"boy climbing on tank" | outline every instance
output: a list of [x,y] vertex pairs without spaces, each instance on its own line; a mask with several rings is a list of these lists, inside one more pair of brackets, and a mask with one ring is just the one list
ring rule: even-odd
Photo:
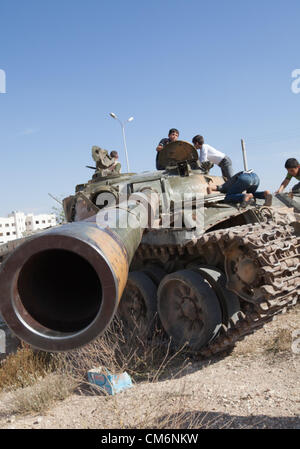
[[195,148],[200,150],[200,163],[208,161],[219,166],[222,172],[222,176],[228,180],[233,176],[232,162],[230,158],[226,155],[220,151],[209,145],[204,143],[204,139],[202,135],[197,135],[193,137],[192,141]]
[[219,191],[226,194],[224,202],[236,203],[240,203],[244,205],[249,204],[254,198],[265,199],[265,206],[271,206],[272,202],[272,196],[269,190],[257,192],[258,187],[260,182],[258,175],[251,170],[243,171],[236,174],[229,180],[223,184],[219,186],[207,187],[207,193],[210,194],[214,191]]
[[[285,168],[286,168],[288,173],[278,189],[275,193],[276,194],[283,192],[283,191],[293,177],[297,180],[300,181],[300,165],[297,159],[293,158],[288,158],[285,164]],[[292,193],[300,193],[300,182],[297,183],[297,184],[293,186],[292,191]]]

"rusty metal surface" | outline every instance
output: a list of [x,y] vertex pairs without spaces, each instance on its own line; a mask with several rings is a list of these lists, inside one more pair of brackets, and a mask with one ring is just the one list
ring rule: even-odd
[[74,223],[32,238],[21,245],[2,264],[0,274],[1,289],[0,294],[0,303],[1,313],[12,330],[19,338],[40,349],[49,351],[66,350],[81,346],[96,337],[101,329],[104,330],[114,315],[118,304],[118,300],[126,283],[128,264],[126,251],[106,233],[90,223]]
[[[19,239],[12,240],[4,244],[0,245],[0,262],[7,256],[11,253],[19,246],[34,235],[36,235],[45,231],[46,230],[35,230],[37,231],[32,231],[30,234],[25,237],[17,238]],[[58,225],[54,227],[51,227],[51,229],[58,227],[60,225]]]
[[21,339],[41,350],[52,351],[70,350],[85,345],[104,332],[114,317],[127,281],[130,262],[141,240],[143,232],[143,221],[149,210],[155,213],[158,206],[158,197],[149,189],[135,194],[135,200],[121,204],[114,211],[135,220],[135,226],[120,227],[118,220],[115,228],[109,227],[105,219],[105,212],[87,218],[83,221],[66,224],[31,237],[18,247],[3,263],[0,270],[0,312],[15,334]]
[[222,311],[216,293],[209,283],[205,282],[202,276],[197,271],[186,269],[177,271],[166,276],[162,280],[158,289],[158,310],[159,316],[165,330],[177,345],[183,345],[188,340],[189,347],[194,350],[199,350],[206,342],[214,339],[220,329],[222,318]]
[[[228,298],[238,295],[242,310],[234,310],[233,317],[224,320],[218,336],[198,354],[208,355],[222,350],[269,320],[277,313],[299,300],[300,271],[299,258],[299,223],[290,225],[296,219],[295,204],[274,198],[273,207],[262,207],[264,201],[258,201],[256,206],[241,207],[236,205],[222,203],[224,196],[218,194],[206,195],[206,186],[223,184],[223,178],[208,175],[186,163],[179,167],[173,164],[169,170],[137,174],[128,174],[107,178],[96,175],[89,182],[76,186],[76,194],[64,199],[64,207],[69,221],[74,222],[28,239],[0,266],[0,310],[15,333],[36,347],[46,350],[66,350],[81,346],[102,333],[115,313],[122,293],[126,287],[129,265],[134,270],[143,270],[146,266],[153,266],[148,275],[158,285],[164,276],[187,268],[189,264],[206,265],[227,272],[227,288],[232,291],[222,300],[225,309]],[[169,216],[173,225],[175,216],[171,206],[176,203],[175,195],[188,193],[192,215],[198,206],[195,200],[197,194],[202,194],[204,210],[204,228],[192,228],[192,219],[181,229],[171,228],[153,229],[140,226],[142,210],[150,212],[151,217],[159,210],[156,220],[159,224],[164,216]],[[189,143],[178,142],[164,153],[165,163],[196,161],[197,153]],[[101,210],[104,214],[97,214],[97,222],[94,214],[98,212],[97,197],[102,192],[110,192],[117,201],[115,206],[104,206]],[[109,226],[103,217],[112,210],[118,210],[118,219],[115,227]],[[129,217],[138,223],[137,229],[123,228],[118,225],[123,217]],[[148,194],[154,192],[163,195],[163,200],[157,198],[150,204]],[[134,196],[129,202],[120,200],[124,193],[126,198]],[[9,251],[1,249],[6,258]],[[47,289],[42,281],[45,276],[47,283]],[[138,200],[139,208],[134,203],[134,199]],[[12,246],[20,244],[17,240]]]
[[117,313],[118,318],[124,322],[127,328],[138,331],[140,336],[144,336],[145,337],[153,333],[156,320],[157,304],[157,290],[156,286],[149,276],[145,273],[140,271],[135,272],[133,271],[129,273],[126,287],[123,293]]
[[[196,260],[200,263],[218,266],[224,266],[228,249],[237,243],[248,251],[249,256],[255,263],[259,272],[259,281],[255,280],[252,287],[259,293],[256,301],[244,294],[242,289],[238,292],[241,303],[241,311],[236,314],[235,319],[230,321],[227,327],[224,323],[217,338],[206,347],[196,353],[200,356],[208,357],[225,350],[272,319],[277,314],[286,308],[295,305],[300,298],[300,234],[296,235],[293,226],[269,222],[240,226],[211,232],[206,234],[196,242],[191,241],[187,246],[167,246],[158,248],[148,245],[140,245],[136,257],[141,259],[142,265],[148,261],[163,263],[165,267],[171,264],[170,271],[178,269],[177,265],[181,260],[190,261]],[[226,286],[230,289],[230,277]]]
[[280,193],[282,194],[277,194],[277,198],[286,205],[292,208],[294,208],[295,212],[300,213],[300,193],[296,194],[290,193]]
[[202,277],[207,280],[214,290],[218,297],[219,301],[222,311],[222,321],[227,327],[231,327],[231,321],[236,319],[237,314],[240,310],[240,304],[238,296],[231,291],[228,290],[226,286],[227,280],[226,275],[220,270],[213,267],[202,265],[191,264],[188,268],[190,268],[201,274]]
[[168,144],[159,152],[158,157],[158,164],[163,167],[171,166],[179,162],[186,161],[198,161],[198,155],[197,151],[191,143],[183,141],[176,141]]
[[[231,289],[232,295],[238,295],[241,305],[241,311],[234,313],[229,323],[223,322],[219,336],[206,348],[200,352],[208,355],[222,350],[269,320],[285,307],[295,303],[299,297],[299,238],[295,234],[295,229],[288,225],[296,219],[293,207],[285,207],[285,203],[278,198],[273,198],[273,207],[263,207],[263,200],[258,200],[256,206],[249,206],[242,208],[236,205],[220,203],[223,198],[218,195],[206,195],[207,184],[221,185],[224,180],[220,177],[206,175],[200,170],[188,170],[181,175],[174,164],[183,160],[196,159],[196,154],[189,144],[178,144],[169,145],[173,152],[160,152],[166,165],[171,162],[169,170],[158,172],[150,172],[111,179],[94,179],[80,189],[92,202],[103,188],[118,196],[122,192],[126,192],[128,196],[134,192],[140,192],[146,187],[152,186],[155,191],[165,196],[164,200],[168,205],[174,195],[187,192],[192,196],[198,193],[204,194],[204,228],[200,230],[186,227],[180,230],[174,229],[147,229],[142,238],[142,242],[133,256],[132,270],[138,269],[143,270],[146,264],[151,264],[170,273],[185,268],[191,263],[208,265],[223,270],[227,266],[227,287]],[[171,215],[170,210],[161,211],[160,220],[163,214]]]

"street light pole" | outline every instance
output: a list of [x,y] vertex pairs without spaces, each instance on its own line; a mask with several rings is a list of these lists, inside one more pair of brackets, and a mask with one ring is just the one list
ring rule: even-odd
[[125,133],[125,127],[123,123],[122,125],[122,130],[124,145],[126,158],[127,166],[127,170],[128,174],[130,172],[129,165],[128,155],[126,142]]
[[125,153],[127,165],[127,170],[128,174],[130,170],[129,168],[129,164],[127,148],[125,134],[125,126],[127,122],[129,122],[133,121],[134,118],[132,116],[128,118],[125,122],[123,122],[118,118],[116,114],[111,112],[109,115],[113,118],[117,120],[120,124],[121,125],[123,138],[124,144]]

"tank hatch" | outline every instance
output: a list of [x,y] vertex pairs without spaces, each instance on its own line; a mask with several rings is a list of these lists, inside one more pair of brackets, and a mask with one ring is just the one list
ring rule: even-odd
[[192,144],[184,141],[175,141],[165,146],[159,153],[158,158],[158,162],[160,166],[165,168],[174,167],[178,166],[179,163],[187,162],[191,164],[194,164],[198,162],[198,155],[197,151]]

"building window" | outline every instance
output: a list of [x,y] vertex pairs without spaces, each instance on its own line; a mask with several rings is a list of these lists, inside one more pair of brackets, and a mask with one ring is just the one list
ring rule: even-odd
[[47,222],[44,220],[41,222],[44,224]]
[[34,222],[37,224],[39,224],[39,221]]
[[7,227],[9,227],[9,224],[7,223],[4,225]]
[[6,235],[10,235],[10,232],[7,232]]
[[16,231],[14,231],[13,234],[16,235]]
[[0,236],[3,236],[3,233],[0,233]]

